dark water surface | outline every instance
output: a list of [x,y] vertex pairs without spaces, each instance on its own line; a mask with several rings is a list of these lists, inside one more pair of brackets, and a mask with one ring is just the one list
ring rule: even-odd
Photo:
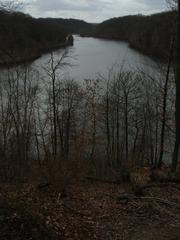
[[[73,78],[78,81],[89,78],[97,78],[98,74],[102,74],[106,75],[108,73],[109,69],[113,67],[117,71],[121,69],[126,71],[142,70],[151,75],[156,74],[157,69],[157,65],[155,61],[148,57],[129,47],[128,43],[117,41],[106,40],[93,38],[83,38],[78,36],[74,36],[74,46],[69,48],[69,52],[70,58],[66,60],[68,60],[73,66],[67,68],[63,70],[64,74],[68,77]],[[50,54],[45,54],[40,58],[33,62],[33,66],[40,68],[46,64],[50,59]],[[62,48],[54,53],[54,58],[56,59],[60,58],[62,52]]]

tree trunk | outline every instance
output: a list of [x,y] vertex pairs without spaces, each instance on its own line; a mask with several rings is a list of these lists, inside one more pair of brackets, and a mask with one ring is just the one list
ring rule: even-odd
[[176,101],[175,105],[176,111],[175,115],[176,127],[176,135],[174,151],[173,155],[172,164],[172,170],[175,171],[176,169],[177,164],[178,160],[179,151],[180,139],[180,0],[178,0],[178,12],[177,21],[178,19],[177,28],[177,48],[176,65],[176,75],[175,79],[176,89]]
[[164,92],[163,101],[163,105],[162,122],[161,130],[160,147],[160,153],[158,166],[161,167],[162,163],[163,163],[164,147],[165,141],[165,131],[166,119],[167,107],[167,103],[168,89],[169,77],[171,66],[172,61],[173,57],[174,43],[174,36],[172,36],[172,39],[170,47],[168,62],[166,76],[163,92]]

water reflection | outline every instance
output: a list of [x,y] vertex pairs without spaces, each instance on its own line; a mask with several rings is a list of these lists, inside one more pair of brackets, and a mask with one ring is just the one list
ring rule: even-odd
[[[78,36],[74,36],[74,46],[69,48],[69,54],[70,56],[68,60],[71,66],[63,70],[61,70],[61,74],[75,79],[80,82],[88,78],[97,78],[98,74],[102,74],[106,75],[111,67],[114,66],[114,70],[117,71],[123,68],[124,71],[142,70],[151,75],[152,76],[157,74],[157,63],[148,57],[130,48],[126,42],[112,41],[93,38],[83,38]],[[36,66],[36,68],[41,69],[41,73],[43,74],[42,67],[46,66],[50,58],[50,54],[45,54],[40,58],[33,62],[33,66]],[[56,59],[60,58],[62,52],[62,48],[54,53],[54,58]]]

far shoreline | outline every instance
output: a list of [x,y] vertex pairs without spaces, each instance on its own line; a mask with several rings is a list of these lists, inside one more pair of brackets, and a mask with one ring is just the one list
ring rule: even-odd
[[17,58],[10,61],[6,61],[0,62],[0,66],[1,70],[3,68],[15,67],[21,65],[30,63],[40,58],[45,54],[47,54],[56,50],[66,48],[72,46],[72,43],[71,43],[67,41],[66,42],[44,48],[36,52],[38,53],[27,56],[22,56],[17,59]]

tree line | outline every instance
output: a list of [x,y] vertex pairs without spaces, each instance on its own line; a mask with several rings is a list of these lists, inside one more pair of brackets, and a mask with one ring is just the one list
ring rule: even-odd
[[26,14],[18,12],[1,10],[0,13],[0,48],[1,64],[23,62],[27,60],[30,60],[39,56],[43,53],[54,48],[60,47],[65,43],[67,35],[68,34],[66,30],[58,25],[57,23],[49,21],[44,21],[40,19],[36,19]]
[[174,22],[176,22],[177,16],[177,12],[173,11],[156,14],[149,16],[138,15],[132,16],[128,16],[110,19],[99,24],[91,24],[81,20],[56,18],[42,18],[36,19],[26,14],[12,11],[1,10],[0,13],[0,44],[1,64],[16,61],[14,62],[24,61],[27,59],[32,59],[39,56],[44,52],[50,51],[64,45],[68,34],[79,34],[82,36],[92,36],[100,38],[106,38],[118,40],[129,41],[130,46],[146,54],[159,58],[164,61],[168,61],[168,53],[167,49],[169,49],[172,36],[176,34],[176,30]]
[[176,33],[175,23],[177,16],[177,11],[169,11],[148,16],[140,15],[132,15],[123,17],[113,18],[105,21],[97,25],[92,35],[99,38],[106,38],[110,39],[121,40],[129,42],[130,46],[146,54],[159,58],[164,61],[167,61],[168,57],[167,53],[167,49],[169,49],[172,35]]
[[141,71],[110,71],[108,76],[100,76],[96,79],[85,79],[83,85],[72,79],[63,78],[61,74],[64,68],[71,67],[70,60],[70,53],[66,50],[62,50],[61,59],[56,59],[52,53],[47,65],[43,66],[44,76],[43,80],[37,69],[27,66],[4,70],[1,74],[0,105],[0,151],[1,177],[11,179],[25,175],[35,166],[39,168],[39,175],[45,167],[49,175],[54,178],[55,172],[62,173],[64,166],[69,169],[76,168],[79,163],[86,166],[86,173],[98,176],[105,176],[121,169],[137,166],[159,167],[163,162],[170,163],[175,139],[175,118],[174,114],[175,110],[175,97],[174,93],[175,89],[174,75],[170,74],[168,66],[159,67],[158,74],[153,77]]
[[[0,72],[1,85],[0,90],[0,161],[1,167],[0,174],[1,180],[10,181],[30,175],[36,170],[39,175],[44,175],[50,180],[59,184],[59,177],[68,181],[72,174],[83,171],[83,165],[87,174],[98,176],[107,176],[111,174],[116,174],[123,169],[130,169],[135,166],[161,167],[163,162],[170,163],[175,171],[178,161],[179,140],[178,123],[179,115],[178,96],[179,90],[178,86],[179,82],[178,67],[174,68],[173,60],[176,47],[176,35],[172,35],[166,53],[168,57],[167,64],[159,64],[158,73],[154,76],[141,71],[128,71],[110,69],[108,76],[99,75],[96,79],[85,79],[83,85],[72,79],[62,77],[64,69],[71,67],[71,56],[70,49],[63,50],[57,59],[52,52],[48,62],[40,71],[27,65],[7,68]],[[4,13],[15,17],[19,18],[19,13]],[[39,71],[45,72],[43,79]],[[177,65],[178,66],[178,55],[176,55]],[[16,49],[13,44],[12,51]],[[21,46],[16,42],[17,47]],[[32,18],[27,15],[27,19]],[[174,156],[172,161],[173,150]]]
[[0,11],[0,54],[1,58],[0,63],[2,65],[15,64],[20,62],[22,63],[28,60],[32,60],[38,57],[43,53],[62,47],[66,47],[67,45],[66,39],[69,34],[88,32],[92,30],[92,25],[80,20],[70,19],[40,18],[36,19],[27,14],[21,12],[13,11],[7,11],[5,8]]

